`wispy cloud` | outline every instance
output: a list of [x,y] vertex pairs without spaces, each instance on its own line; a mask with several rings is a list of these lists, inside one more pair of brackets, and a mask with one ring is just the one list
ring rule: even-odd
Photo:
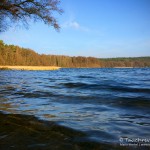
[[70,21],[66,21],[63,25],[62,23],[62,28],[71,28],[77,30],[83,31],[86,32],[90,31],[90,29],[81,25],[80,24],[79,22],[72,20],[68,20]]
[[70,21],[66,22],[63,26],[65,28],[71,28],[76,29],[80,29],[80,24],[78,22],[74,21]]

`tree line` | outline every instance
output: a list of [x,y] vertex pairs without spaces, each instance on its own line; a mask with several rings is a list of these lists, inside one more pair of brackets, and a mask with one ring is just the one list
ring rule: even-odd
[[112,58],[100,59],[102,67],[106,67],[110,68],[115,67],[150,67],[150,57],[128,57],[128,58],[126,57],[124,58]]
[[3,41],[0,41],[0,65],[10,65],[35,66],[50,66],[69,67],[100,67],[100,63],[98,59],[91,57],[80,57],[82,56],[77,57],[73,57],[56,55],[51,55],[39,54],[34,51],[30,49],[20,48],[22,47],[17,46],[4,44]]
[[150,67],[150,57],[124,58],[114,58],[100,59],[92,57],[84,57],[80,56],[76,57],[63,56],[59,55],[51,55],[39,54],[34,51],[30,49],[22,48],[18,46],[4,44],[4,43],[1,39],[0,42],[0,65],[8,65],[31,66],[50,66],[69,67],[71,68],[90,67],[94,68],[99,67],[106,67],[110,68],[115,67]]

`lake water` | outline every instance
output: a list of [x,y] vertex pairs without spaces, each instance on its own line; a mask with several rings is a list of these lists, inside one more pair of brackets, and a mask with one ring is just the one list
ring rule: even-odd
[[55,121],[59,124],[75,129],[86,132],[90,139],[104,143],[119,143],[119,137],[138,138],[150,138],[150,68],[137,69],[125,68],[120,69],[118,68],[110,69],[104,68],[102,69],[62,69],[54,71],[0,71],[0,110],[6,113],[29,114],[45,120]]

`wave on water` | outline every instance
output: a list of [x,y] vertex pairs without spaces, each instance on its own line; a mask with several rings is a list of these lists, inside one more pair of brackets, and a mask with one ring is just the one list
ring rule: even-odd
[[119,137],[130,137],[148,138],[150,129],[150,75],[150,68],[136,69],[112,69],[114,68],[108,69],[92,69],[88,69],[62,69],[54,71],[0,71],[0,110],[4,112],[32,115],[44,120],[54,121],[62,125],[76,129],[85,132],[88,136],[92,140],[104,143],[119,143]]

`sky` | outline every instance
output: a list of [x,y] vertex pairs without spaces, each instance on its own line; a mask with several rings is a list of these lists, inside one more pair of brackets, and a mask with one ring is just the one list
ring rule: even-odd
[[150,0],[61,0],[60,6],[65,12],[61,15],[55,15],[61,27],[60,32],[58,32],[52,27],[50,27],[41,22],[34,23],[29,21],[29,29],[21,28],[14,26],[10,28],[7,32],[0,33],[0,39],[4,41],[6,44],[10,44],[17,45],[21,47],[33,49],[35,51],[40,54],[52,54],[56,55],[79,56],[90,56],[100,58],[123,57],[129,57],[150,56]]

